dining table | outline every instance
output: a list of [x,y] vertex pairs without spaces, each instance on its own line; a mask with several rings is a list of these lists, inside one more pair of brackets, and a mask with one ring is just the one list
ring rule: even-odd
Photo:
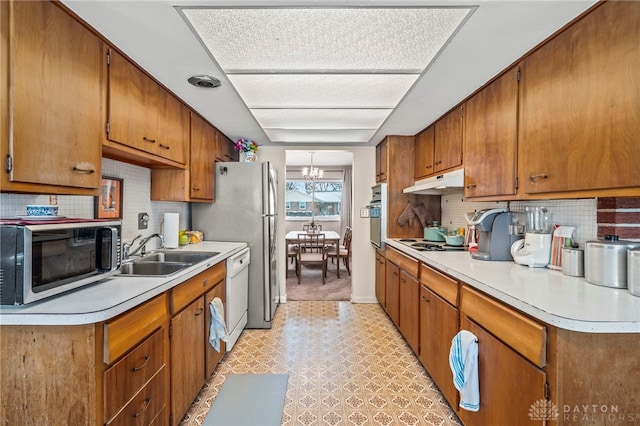
[[[333,231],[317,231],[316,234],[323,234],[325,238],[325,243],[328,245],[334,244],[339,245],[341,237],[337,232]],[[298,231],[294,230],[287,233],[285,237],[286,243],[286,247],[289,247],[289,244],[296,244],[298,241],[298,234],[309,234],[304,231]],[[285,257],[285,266],[287,263],[288,259],[289,258]]]

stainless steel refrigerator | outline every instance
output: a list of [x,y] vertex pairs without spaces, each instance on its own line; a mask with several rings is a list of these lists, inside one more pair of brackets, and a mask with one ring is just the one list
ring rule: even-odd
[[215,200],[212,204],[192,203],[192,229],[203,231],[205,240],[247,242],[251,251],[251,261],[249,267],[249,291],[247,328],[270,328],[272,319],[279,302],[279,287],[276,265],[277,261],[276,248],[277,204],[276,197],[277,175],[276,171],[269,162],[215,162]]

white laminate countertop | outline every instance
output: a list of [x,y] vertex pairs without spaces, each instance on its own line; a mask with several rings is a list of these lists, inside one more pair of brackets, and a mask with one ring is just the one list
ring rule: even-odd
[[640,298],[633,295],[626,289],[616,289],[589,284],[584,278],[565,276],[562,272],[543,268],[530,268],[511,261],[487,261],[472,259],[468,252],[421,252],[388,238],[385,242],[390,246],[439,270],[541,321],[559,328],[575,331],[593,333],[640,333]]
[[165,249],[179,251],[220,252],[220,254],[191,266],[170,277],[125,277],[117,275],[87,286],[47,299],[26,305],[0,307],[0,325],[75,325],[90,324],[108,320],[166,291],[242,250],[248,244],[235,242],[212,242],[204,241],[197,244],[191,244],[174,249]]

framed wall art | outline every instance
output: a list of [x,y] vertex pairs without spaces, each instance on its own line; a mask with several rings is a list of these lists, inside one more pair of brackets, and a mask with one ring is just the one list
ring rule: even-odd
[[123,179],[111,177],[103,176],[101,180],[100,191],[100,195],[95,198],[95,218],[102,219],[112,218],[113,219],[122,219],[123,197]]

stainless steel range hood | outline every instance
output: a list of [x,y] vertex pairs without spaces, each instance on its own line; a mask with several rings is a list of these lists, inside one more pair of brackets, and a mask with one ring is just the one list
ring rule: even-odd
[[403,190],[403,193],[435,195],[439,195],[450,190],[463,188],[464,182],[464,169],[457,169],[457,170],[424,179],[425,180],[416,181],[413,186],[408,187]]

